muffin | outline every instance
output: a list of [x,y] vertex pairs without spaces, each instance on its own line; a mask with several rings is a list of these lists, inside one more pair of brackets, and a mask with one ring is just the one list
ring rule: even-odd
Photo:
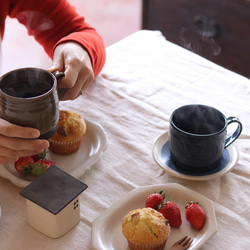
[[168,222],[161,213],[151,208],[141,208],[143,209],[138,209],[131,211],[123,218],[122,225],[122,232],[124,236],[127,240],[131,250],[160,250],[164,249],[166,243],[170,232],[170,227]]
[[84,118],[80,115],[71,111],[61,110],[59,112],[59,116],[58,129],[56,133],[49,139],[50,146],[49,148],[51,152],[62,155],[66,155],[71,154],[77,151],[81,145],[82,139],[86,131],[86,124]]

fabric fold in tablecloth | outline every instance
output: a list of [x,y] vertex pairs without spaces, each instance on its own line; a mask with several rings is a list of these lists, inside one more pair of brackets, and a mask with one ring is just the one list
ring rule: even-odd
[[[60,108],[67,109],[77,112],[92,121],[99,123],[106,131],[109,141],[108,148],[104,153],[102,159],[81,178],[90,187],[80,196],[81,208],[81,222],[64,236],[56,240],[49,239],[37,232],[27,225],[26,217],[25,202],[17,193],[21,190],[4,179],[0,179],[0,201],[2,208],[2,217],[0,221],[0,249],[91,249],[91,223],[115,202],[124,197],[136,187],[157,184],[178,183],[204,195],[213,201],[218,225],[218,232],[200,248],[204,250],[217,249],[248,249],[250,243],[249,239],[250,231],[250,215],[249,211],[250,183],[250,110],[249,106],[250,92],[250,80],[214,64],[195,54],[167,41],[159,31],[140,31],[107,48],[107,62],[102,72],[84,94],[74,101],[61,102]],[[152,156],[153,143],[157,137],[168,130],[170,113],[179,106],[193,103],[198,103],[212,106],[220,110],[227,116],[236,116],[241,120],[243,127],[242,135],[235,143],[239,151],[239,161],[231,172],[220,178],[204,181],[193,181],[177,178],[166,172],[157,165]]]

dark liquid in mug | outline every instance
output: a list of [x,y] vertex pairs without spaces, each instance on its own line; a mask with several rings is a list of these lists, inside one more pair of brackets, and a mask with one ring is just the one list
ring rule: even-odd
[[181,129],[186,132],[193,134],[210,134],[215,133],[221,130],[221,126],[217,126],[209,124],[203,123],[194,123],[185,126],[181,126]]
[[11,83],[3,87],[2,86],[2,91],[8,95],[11,96],[19,98],[25,98],[23,99],[31,98],[35,97],[40,96],[46,93],[51,89],[52,85],[47,82],[37,81],[36,82],[36,83],[25,82]]
[[220,131],[224,128],[225,124],[225,120],[223,116],[216,110],[209,108],[204,109],[202,106],[200,109],[196,108],[190,108],[187,106],[182,109],[182,110],[175,113],[172,120],[175,126],[185,132],[193,134],[204,135],[212,134],[216,133]]

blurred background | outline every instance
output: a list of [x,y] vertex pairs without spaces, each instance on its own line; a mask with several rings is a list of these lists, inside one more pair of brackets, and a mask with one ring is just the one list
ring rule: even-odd
[[[103,37],[106,48],[107,47],[133,33],[141,29],[141,0],[69,0],[70,3],[75,6],[77,12],[81,15],[85,16],[85,20],[94,27],[95,27],[99,34]],[[35,41],[33,37],[27,35],[27,29],[15,19],[8,18],[6,22],[6,26],[4,38],[2,42],[2,61],[1,74],[20,67],[36,67],[47,68],[50,66],[51,62],[41,46]]]

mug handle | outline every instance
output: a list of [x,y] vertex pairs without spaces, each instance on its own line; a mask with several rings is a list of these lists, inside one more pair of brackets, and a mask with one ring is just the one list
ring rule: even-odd
[[228,125],[235,122],[239,124],[238,125],[236,129],[232,134],[231,136],[227,137],[225,142],[225,146],[224,148],[228,147],[231,144],[239,137],[242,131],[242,124],[238,118],[236,117],[228,117],[227,120],[227,125]]
[[[65,88],[58,88],[57,91],[59,100],[63,97],[67,89]],[[57,70],[55,71],[52,72],[52,74],[56,77],[57,81],[59,78],[66,76],[65,75],[64,73]]]

